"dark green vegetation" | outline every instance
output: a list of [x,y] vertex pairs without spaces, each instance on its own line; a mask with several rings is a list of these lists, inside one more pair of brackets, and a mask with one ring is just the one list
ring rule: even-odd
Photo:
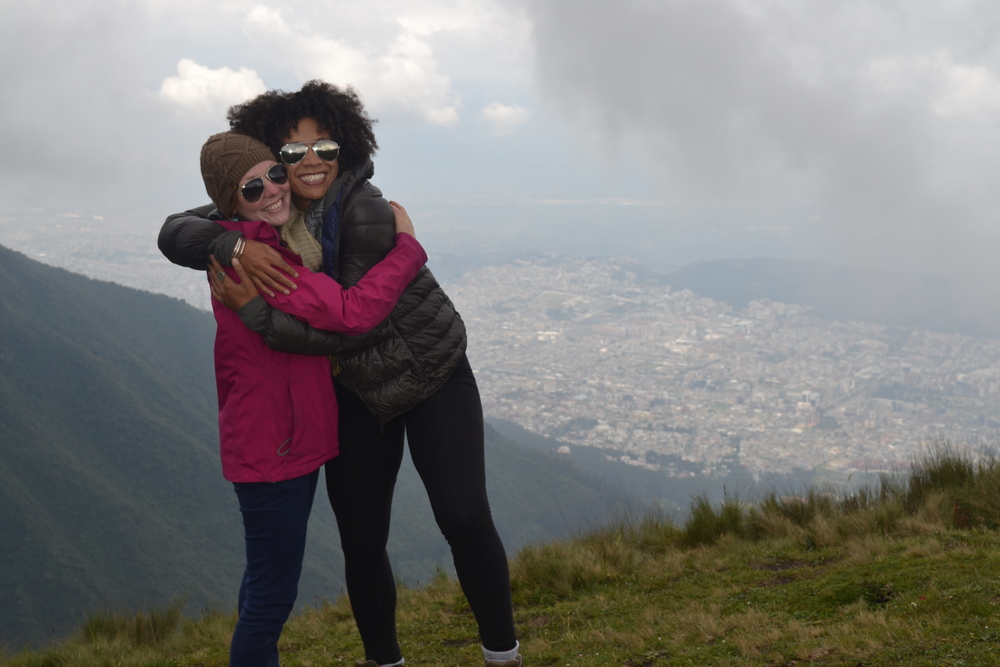
[[174,595],[190,593],[198,604],[222,596],[233,584],[222,573],[239,569],[239,526],[230,515],[233,495],[219,482],[211,351],[214,323],[211,317],[174,300],[88,279],[34,262],[0,247],[0,363],[0,532],[4,537],[0,553],[0,637],[11,641],[57,635],[78,624],[83,612],[105,604],[161,604]]
[[[659,507],[666,515],[677,517],[688,513],[690,500],[695,494],[711,499],[720,499],[728,495],[747,495],[757,488],[774,488],[789,493],[798,493],[815,480],[814,471],[801,469],[795,475],[760,473],[755,477],[753,472],[741,465],[736,456],[719,464],[711,477],[704,474],[704,466],[677,456],[658,455],[655,462],[661,466],[660,471],[623,464],[618,460],[622,452],[595,447],[572,445],[570,454],[559,456],[580,469],[628,490],[643,503]],[[488,423],[505,437],[534,449],[555,453],[565,442],[529,432],[515,423],[491,418]],[[686,473],[694,476],[667,476],[663,469],[671,469],[676,473]],[[647,456],[647,460],[654,455],[651,451]]]
[[[1000,665],[1000,633],[997,629],[1000,589],[1000,463],[942,447],[931,451],[907,476],[889,478],[846,495],[814,488],[795,498],[768,493],[752,500],[731,498],[716,504],[696,498],[686,521],[677,525],[653,515],[625,517],[573,539],[523,548],[512,561],[515,612],[527,665],[563,667],[702,665],[793,666]],[[122,667],[224,666],[234,615],[210,613],[197,620],[184,620],[170,607],[137,615],[96,614],[69,640],[48,650],[0,658],[5,667],[118,665]],[[479,664],[475,624],[455,581],[442,577],[425,586],[400,590],[400,636],[409,665]],[[294,615],[280,642],[285,667],[349,664],[362,653],[347,603],[342,599]]]
[[[0,452],[0,642],[15,646],[65,636],[89,611],[160,606],[176,601],[187,612],[210,608],[228,609],[234,602],[242,568],[242,530],[235,495],[222,477],[217,452],[216,402],[212,355],[215,324],[212,316],[172,299],[86,278],[35,262],[0,246]],[[514,548],[570,533],[601,519],[624,495],[546,454],[519,447],[488,429],[487,456],[494,515],[504,541]],[[449,568],[450,557],[411,465],[406,465],[397,490],[390,548],[399,577],[410,584],[431,579],[439,567]],[[302,602],[335,597],[342,588],[342,562],[331,512],[321,491],[317,496],[300,596]]]

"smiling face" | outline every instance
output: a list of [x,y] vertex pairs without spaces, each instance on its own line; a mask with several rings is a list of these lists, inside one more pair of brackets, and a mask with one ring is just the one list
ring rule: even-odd
[[[308,151],[301,161],[287,166],[292,193],[292,200],[300,210],[305,210],[314,201],[322,198],[339,173],[339,161],[327,162],[319,158],[312,149]],[[307,143],[325,139],[332,139],[329,133],[319,128],[315,120],[309,116],[299,120],[298,124],[283,140],[283,144],[299,142]]]
[[[273,160],[259,162],[249,169],[240,180],[235,207],[235,214],[239,219],[248,221],[257,220],[265,221],[272,226],[279,227],[288,222],[290,211],[291,192],[288,182],[278,184],[271,181],[266,175],[269,169],[279,163]],[[255,202],[249,202],[242,193],[243,186],[255,178],[262,178],[264,191],[262,196]]]

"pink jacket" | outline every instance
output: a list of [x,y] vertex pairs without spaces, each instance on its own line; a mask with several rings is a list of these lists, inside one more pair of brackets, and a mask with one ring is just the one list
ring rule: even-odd
[[[219,408],[220,448],[224,478],[233,482],[275,482],[302,476],[315,470],[338,454],[337,428],[338,412],[328,358],[282,353],[267,348],[261,335],[245,327],[237,314],[212,299],[217,326],[215,361]],[[269,304],[310,323],[314,327],[355,335],[366,332],[388,316],[402,292],[427,260],[424,250],[411,235],[397,234],[395,248],[354,287],[346,289],[326,275],[314,273],[302,266],[298,256],[281,246],[277,230],[263,222],[218,221],[227,229],[242,231],[248,240],[257,240],[275,247],[298,272],[297,288],[288,296],[265,297]],[[239,280],[233,269],[227,269],[227,279]]]

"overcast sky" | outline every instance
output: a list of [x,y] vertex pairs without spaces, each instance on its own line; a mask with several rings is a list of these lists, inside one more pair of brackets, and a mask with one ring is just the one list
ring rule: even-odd
[[997,222],[1000,164],[1000,5],[992,0],[620,0],[614,3],[583,0],[360,0],[266,3],[240,0],[0,0],[0,135],[7,150],[0,187],[9,216],[30,209],[117,219],[131,215],[154,236],[165,214],[207,201],[198,172],[198,152],[205,137],[225,128],[226,107],[271,88],[293,90],[312,77],[355,86],[379,124],[375,183],[410,209],[420,231],[442,251],[493,245],[597,254],[624,254],[674,265],[697,259],[748,256],[816,258],[903,268],[930,267],[993,288],[992,266],[1000,244]]

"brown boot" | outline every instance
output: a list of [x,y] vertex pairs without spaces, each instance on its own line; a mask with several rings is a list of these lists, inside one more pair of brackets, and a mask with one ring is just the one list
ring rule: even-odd
[[380,667],[375,661],[370,660],[364,662],[356,661],[356,667]]

